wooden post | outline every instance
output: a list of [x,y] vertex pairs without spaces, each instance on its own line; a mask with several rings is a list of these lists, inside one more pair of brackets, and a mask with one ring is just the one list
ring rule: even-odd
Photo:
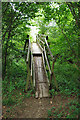
[[[31,73],[30,66],[32,70],[32,66],[31,62],[33,61],[30,60],[31,52],[31,45],[30,40],[29,38],[28,44],[28,52],[26,61],[27,67],[27,77],[26,86],[25,90],[27,91],[28,87],[31,87],[29,86],[30,84],[32,88],[32,75],[31,77],[32,71]],[[29,35],[27,35],[28,39],[29,37]]]
[[50,86],[52,90],[52,84],[51,86],[52,79],[53,77],[55,85],[57,90],[58,90],[58,85],[55,77],[54,70],[54,66],[55,60],[53,61],[53,57],[52,52],[51,52],[48,44],[50,44],[46,41],[48,40],[48,36],[47,35],[45,41],[49,52],[53,62],[52,66],[52,71],[50,81]]
[[31,87],[33,87],[32,76],[33,74],[32,70],[33,72],[33,59],[32,50],[31,53]]
[[34,67],[33,72],[33,85],[35,88],[35,72],[34,61],[33,62],[33,69]]
[[52,72],[50,82],[50,86],[52,90],[52,84],[51,86],[52,79],[53,77],[55,85],[57,90],[58,90],[58,85],[55,77],[54,70],[54,64],[55,62],[53,60],[52,68]]
[[29,62],[28,64],[27,62],[27,77],[26,86],[25,90],[27,91],[27,90],[29,86],[30,74]]
[[24,49],[23,49],[25,52],[27,42],[29,42],[29,35],[27,35],[27,39],[25,40]]

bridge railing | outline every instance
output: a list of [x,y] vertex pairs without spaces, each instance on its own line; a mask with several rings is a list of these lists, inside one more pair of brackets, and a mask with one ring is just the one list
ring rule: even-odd
[[[36,41],[39,46],[41,49],[43,53],[44,60],[45,68],[46,69],[49,81],[50,88],[51,86],[52,88],[51,82],[53,77],[55,84],[57,90],[58,88],[57,81],[56,81],[54,73],[54,63],[55,59],[50,49],[48,40],[48,36],[44,35],[42,35],[40,34],[39,36],[39,33],[36,37]],[[52,65],[51,63],[52,61]]]
[[[42,52],[44,66],[48,80],[48,82],[51,88],[52,77],[53,78],[54,78],[55,85],[58,90],[58,88],[57,81],[56,81],[54,73],[54,64],[55,58],[54,58],[49,46],[48,40],[48,36],[44,35],[39,35],[39,33],[36,37],[36,41],[40,48],[41,48]],[[31,43],[29,38],[28,41],[28,48],[26,49],[28,49],[26,61],[27,67],[27,78],[25,91],[26,89],[26,92],[29,87],[30,84],[30,87],[35,87],[35,70],[32,68],[34,68],[33,57],[31,49]]]

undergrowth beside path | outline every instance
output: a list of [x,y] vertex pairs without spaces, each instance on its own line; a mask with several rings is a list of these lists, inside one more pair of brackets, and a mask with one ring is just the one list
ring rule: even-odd
[[49,118],[47,119],[52,118],[78,118],[78,114],[79,108],[78,98],[75,96],[67,96],[57,95],[53,98],[48,98],[36,99],[33,97],[32,96],[27,98],[26,96],[22,101],[15,105],[5,106],[3,104],[3,118]]

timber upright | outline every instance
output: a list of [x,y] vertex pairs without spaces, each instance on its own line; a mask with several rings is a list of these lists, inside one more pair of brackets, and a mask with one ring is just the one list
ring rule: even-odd
[[[51,56],[51,57],[53,61],[53,57],[51,52],[49,48],[48,41],[47,43],[48,35],[47,37],[43,35],[39,36],[41,35],[37,35],[36,40],[36,42],[31,44],[30,42],[30,38],[29,41],[28,50],[27,57],[27,61],[26,59],[27,64],[27,68],[28,72],[27,78],[26,91],[28,88],[30,82],[32,87],[33,86],[35,89],[35,96],[36,98],[49,97],[49,86],[51,86],[51,80],[48,79],[51,79],[52,73],[53,70],[51,70],[50,63],[50,62],[47,56],[48,56],[48,54]],[[46,67],[47,65],[48,69],[47,71]],[[49,53],[47,53],[48,51]]]

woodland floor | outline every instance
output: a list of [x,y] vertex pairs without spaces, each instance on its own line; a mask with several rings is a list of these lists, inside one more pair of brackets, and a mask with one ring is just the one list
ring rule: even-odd
[[69,103],[70,100],[73,100],[77,98],[75,96],[69,97],[63,97],[59,95],[58,95],[53,98],[43,98],[39,99],[39,98],[37,99],[33,97],[27,98],[24,99],[22,103],[14,107],[10,106],[10,107],[5,106],[5,108],[3,105],[3,118],[48,118],[48,110],[49,110],[53,107],[57,108],[56,109],[60,107],[61,104],[63,108],[64,106],[65,108],[65,103]]

